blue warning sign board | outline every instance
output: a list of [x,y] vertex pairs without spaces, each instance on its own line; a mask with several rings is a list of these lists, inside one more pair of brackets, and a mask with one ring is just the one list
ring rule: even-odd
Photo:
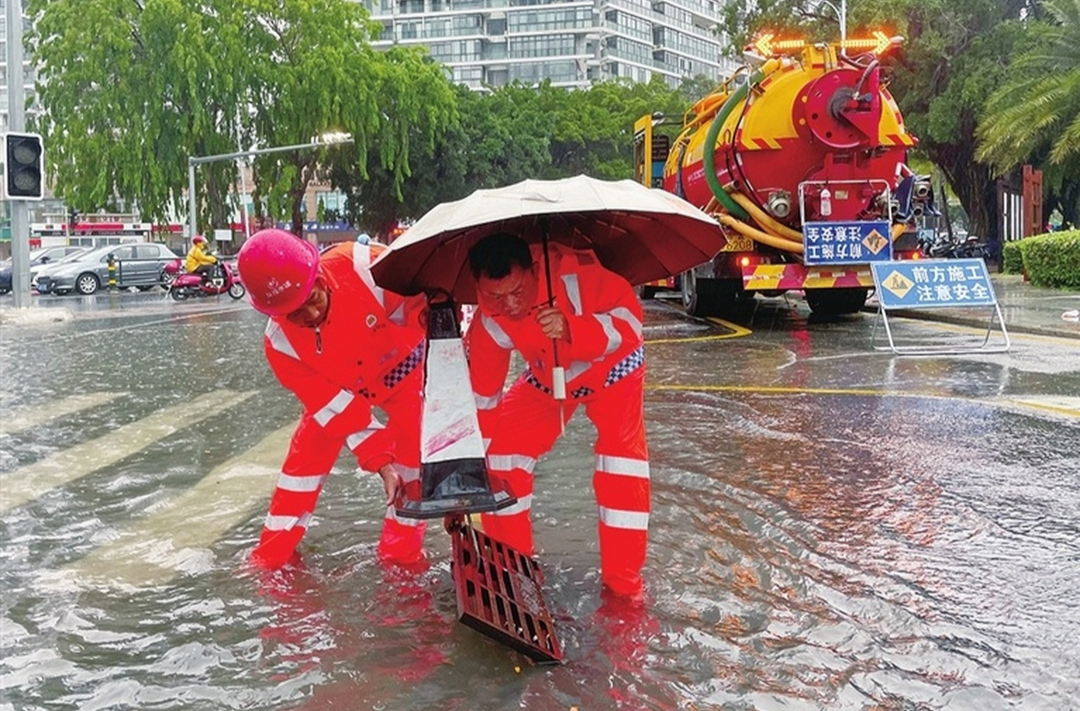
[[852,221],[850,222],[807,222],[803,226],[804,260],[806,265],[862,264],[892,260],[892,247],[891,234],[888,223],[884,221]]
[[996,299],[985,263],[982,259],[959,259],[955,260],[921,260],[870,264],[880,305],[885,309],[947,307],[996,306]]

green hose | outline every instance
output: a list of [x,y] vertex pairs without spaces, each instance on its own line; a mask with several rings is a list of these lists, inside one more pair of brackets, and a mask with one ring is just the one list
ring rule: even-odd
[[721,205],[733,216],[741,220],[748,220],[750,215],[728,195],[716,176],[715,161],[716,142],[721,128],[738,103],[747,97],[750,87],[759,83],[765,78],[766,73],[760,69],[749,78],[748,82],[735,91],[721,107],[717,113],[707,133],[703,148],[704,152],[703,157],[706,180],[713,194]]

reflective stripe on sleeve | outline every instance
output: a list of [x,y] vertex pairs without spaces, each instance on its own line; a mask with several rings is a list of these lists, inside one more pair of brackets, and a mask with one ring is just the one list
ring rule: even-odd
[[622,336],[619,331],[615,328],[613,317],[609,314],[595,314],[595,317],[599,322],[603,328],[608,340],[607,346],[603,354],[605,356],[609,355],[617,349],[622,343]]
[[505,472],[517,469],[532,474],[536,464],[537,459],[520,454],[500,455],[492,455],[488,454],[487,459],[488,467],[495,471]]
[[486,331],[498,346],[504,349],[508,350],[513,348],[513,343],[509,337],[497,323],[489,316],[485,314],[481,314],[481,322]]
[[353,267],[357,275],[364,283],[380,305],[384,305],[384,291],[380,287],[376,286],[370,271],[371,257],[371,250],[367,245],[363,245],[359,243],[354,243],[353,248]]
[[325,479],[327,475],[307,476],[297,476],[281,473],[278,478],[277,484],[277,488],[290,492],[307,493],[317,491],[319,487]]
[[532,494],[518,498],[514,504],[498,510],[489,513],[490,515],[497,516],[509,516],[527,512],[531,509]]
[[566,369],[565,373],[567,383],[572,381],[589,370],[592,364],[584,361],[572,361]]
[[268,530],[275,531],[284,531],[291,530],[298,527],[306,530],[312,518],[312,513],[306,513],[301,516],[267,515],[263,526]]
[[384,429],[384,424],[373,418],[368,427],[358,432],[352,434],[346,437],[346,445],[350,450],[354,450],[369,438],[379,431]]
[[573,308],[574,315],[581,316],[583,312],[577,274],[565,274],[562,277],[567,294]]
[[501,392],[495,395],[487,397],[474,393],[474,398],[477,410],[491,410],[496,408],[501,400],[502,394]]
[[596,470],[612,474],[628,476],[646,479],[650,478],[650,471],[649,462],[645,460],[606,455],[596,455],[595,460]]
[[279,324],[272,319],[270,319],[265,330],[265,335],[274,350],[289,356],[298,360],[298,355]]
[[318,411],[313,416],[315,420],[320,426],[325,427],[333,417],[339,414],[345,410],[355,397],[353,394],[345,390],[341,390],[325,405]]
[[599,518],[602,523],[613,528],[640,530],[644,531],[648,529],[649,513],[614,509],[599,507]]
[[643,327],[641,322],[628,307],[618,307],[607,313],[613,317],[624,321],[630,325],[634,333],[640,338],[643,336]]

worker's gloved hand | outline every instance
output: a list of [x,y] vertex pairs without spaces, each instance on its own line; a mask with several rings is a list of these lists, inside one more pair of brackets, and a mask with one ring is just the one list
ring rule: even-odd
[[387,499],[385,504],[388,506],[394,505],[398,498],[404,495],[404,483],[402,478],[392,463],[388,463],[378,470],[378,474],[382,480]]

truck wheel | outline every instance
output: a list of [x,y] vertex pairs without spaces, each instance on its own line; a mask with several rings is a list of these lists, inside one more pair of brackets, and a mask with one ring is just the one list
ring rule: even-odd
[[743,292],[737,279],[702,279],[691,271],[683,274],[680,279],[681,285],[682,303],[689,314],[700,317],[724,315],[733,310]]
[[654,298],[656,293],[656,287],[648,285],[640,285],[635,288],[640,301],[649,300]]
[[821,316],[842,315],[856,313],[864,307],[869,291],[865,288],[843,288],[841,289],[812,289],[805,292],[806,301],[813,313]]

